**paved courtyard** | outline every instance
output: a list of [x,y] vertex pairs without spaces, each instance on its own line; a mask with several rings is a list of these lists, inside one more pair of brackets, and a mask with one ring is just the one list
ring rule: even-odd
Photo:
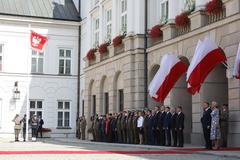
[[236,148],[218,151],[208,151],[196,146],[187,146],[183,148],[161,147],[155,146],[129,145],[123,144],[117,144],[95,143],[87,141],[81,141],[74,139],[43,139],[38,142],[14,142],[8,139],[0,139],[0,160],[34,160],[38,159],[57,160],[119,160],[145,160],[149,159],[172,160],[204,160],[202,159],[211,160],[231,160],[240,159],[240,148]]

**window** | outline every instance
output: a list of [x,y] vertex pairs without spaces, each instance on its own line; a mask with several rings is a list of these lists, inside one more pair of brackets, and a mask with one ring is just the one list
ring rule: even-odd
[[41,116],[42,118],[43,103],[43,101],[41,100],[30,100],[30,118],[34,115]]
[[92,98],[92,115],[96,115],[96,95],[93,95]]
[[93,43],[94,47],[97,47],[99,44],[99,19],[100,18],[94,20],[94,45]]
[[112,33],[112,10],[110,9],[106,11],[106,29],[107,33],[106,31],[107,35],[105,36],[107,36],[107,40],[111,39]]
[[70,102],[68,101],[58,101],[58,117],[57,126],[60,127],[70,127]]
[[168,1],[165,1],[161,3],[161,21],[162,23],[166,23],[168,19]]
[[106,91],[106,93],[104,93],[104,101],[105,109],[105,113],[106,115],[109,111],[109,95]]
[[71,60],[72,50],[68,49],[59,49],[59,74],[63,74],[70,75],[71,73]]
[[32,54],[31,67],[31,72],[34,73],[43,73],[43,61],[44,53],[40,52],[39,52],[32,50]]
[[125,32],[127,31],[127,0],[121,0],[121,30]]
[[0,44],[0,73],[2,71],[3,57],[3,45]]
[[123,89],[120,89],[119,92],[119,111],[124,111],[124,93]]

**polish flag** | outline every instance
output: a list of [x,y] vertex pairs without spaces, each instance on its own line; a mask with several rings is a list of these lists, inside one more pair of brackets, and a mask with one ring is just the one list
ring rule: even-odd
[[233,77],[238,78],[236,79],[240,79],[240,43],[239,45],[236,57],[233,71]]
[[154,99],[163,103],[168,94],[179,78],[187,71],[187,67],[185,63],[180,60],[176,55],[173,54],[163,55],[161,62],[160,67],[150,84],[148,89],[149,91],[149,95]]
[[48,38],[42,35],[35,32],[31,31],[30,40],[30,44],[32,49],[39,52],[43,52],[44,48],[45,47],[48,40]]
[[202,84],[209,73],[219,64],[225,61],[226,61],[226,57],[223,51],[212,41],[208,38],[205,38],[203,41],[199,40],[199,41],[196,48],[194,56],[188,69],[187,74],[188,91],[193,95],[200,90]]

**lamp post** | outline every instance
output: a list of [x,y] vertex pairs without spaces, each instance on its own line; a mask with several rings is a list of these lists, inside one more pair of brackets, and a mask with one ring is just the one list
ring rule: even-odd
[[147,38],[148,34],[148,0],[145,0],[145,20],[144,27],[145,25],[144,41],[144,108],[148,108],[148,59],[147,48],[148,42],[147,44],[148,36]]
[[14,88],[13,97],[15,100],[19,100],[20,98],[20,92],[18,88],[18,82],[17,80],[14,84]]

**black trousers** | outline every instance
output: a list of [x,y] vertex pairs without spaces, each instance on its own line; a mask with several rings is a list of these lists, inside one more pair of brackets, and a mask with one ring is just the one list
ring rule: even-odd
[[158,145],[160,145],[161,141],[160,138],[161,140],[160,130],[156,129],[154,129],[154,131],[155,143],[153,144]]
[[183,132],[182,128],[181,130],[179,129],[177,129],[177,135],[178,143],[178,147],[183,147],[184,145],[184,141]]
[[164,129],[160,129],[160,145],[164,146],[166,141],[165,130]]
[[42,138],[43,137],[42,134],[42,127],[39,127],[37,133],[38,131],[37,136],[38,138],[38,133],[40,133],[40,137]]
[[167,146],[171,146],[171,130],[169,129],[165,129],[166,143]]
[[205,147],[208,149],[211,149],[212,147],[212,141],[210,139],[210,131],[211,133],[210,129],[204,128],[203,127],[204,138],[206,143]]
[[25,142],[26,139],[26,128],[23,128],[23,138]]
[[174,129],[172,129],[172,134],[173,142],[173,146],[176,147],[177,145],[177,131]]
[[152,129],[148,129],[147,132],[147,144],[150,145],[154,145],[154,141],[155,143],[154,139],[155,135],[154,137],[154,130]]

